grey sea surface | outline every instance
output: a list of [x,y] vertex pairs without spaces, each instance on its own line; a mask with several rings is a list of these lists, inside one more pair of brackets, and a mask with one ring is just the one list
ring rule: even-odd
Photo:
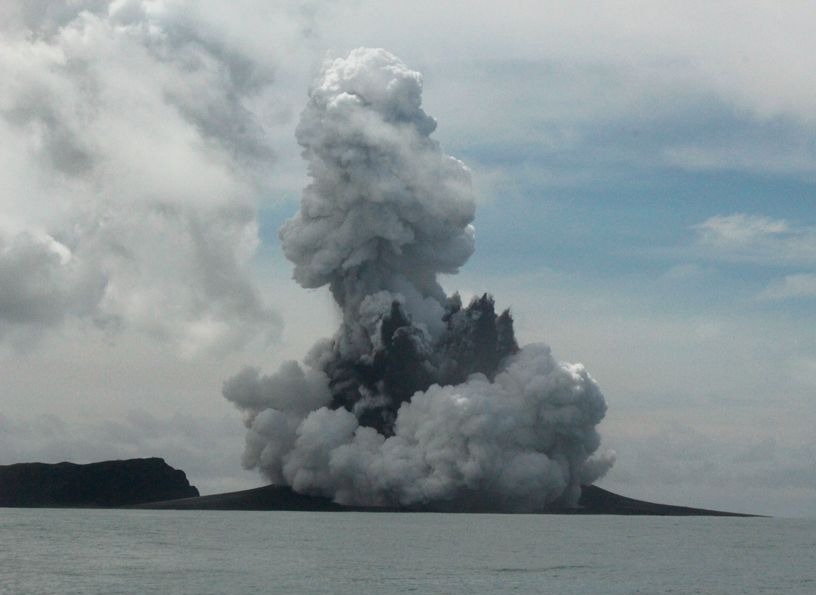
[[318,593],[435,593],[471,595],[505,593],[604,594],[657,593],[797,593],[816,594],[816,520],[586,516],[184,511],[31,509],[0,509],[0,591],[1,595],[96,594],[199,594]]

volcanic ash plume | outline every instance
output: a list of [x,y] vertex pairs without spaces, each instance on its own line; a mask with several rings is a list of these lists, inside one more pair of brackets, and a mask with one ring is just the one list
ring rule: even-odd
[[420,506],[448,501],[476,503],[481,508],[536,511],[553,504],[574,505],[582,486],[600,477],[611,464],[611,456],[592,456],[601,442],[595,427],[605,415],[606,403],[596,384],[581,365],[558,363],[542,343],[518,348],[509,311],[496,314],[492,297],[486,294],[464,305],[457,294],[447,297],[436,279],[439,273],[456,273],[474,250],[474,206],[468,169],[429,138],[437,123],[421,109],[422,77],[383,49],[359,49],[326,65],[312,91],[296,132],[313,181],[304,191],[300,211],[279,232],[286,256],[295,264],[294,277],[306,289],[328,285],[341,311],[343,322],[333,339],[318,342],[301,364],[289,361],[270,377],[248,368],[226,382],[223,395],[243,410],[248,431],[243,463],[247,468],[259,468],[273,483],[286,484],[301,493],[327,496],[344,504]]

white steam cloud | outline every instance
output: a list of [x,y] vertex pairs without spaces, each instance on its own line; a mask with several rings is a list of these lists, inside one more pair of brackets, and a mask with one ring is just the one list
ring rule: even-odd
[[266,340],[277,335],[279,322],[263,304],[246,271],[257,242],[255,201],[272,156],[261,103],[269,93],[273,72],[214,27],[208,27],[194,5],[180,0],[154,1],[13,1],[0,6],[0,219],[0,339],[28,340],[72,317],[108,328],[129,328],[176,342],[184,352],[233,349],[257,338]]
[[344,318],[335,338],[317,343],[303,363],[287,362],[270,377],[248,368],[225,383],[224,396],[243,410],[248,431],[243,464],[260,470],[273,482],[289,485],[298,492],[326,496],[345,504],[421,506],[448,501],[489,509],[537,511],[552,505],[575,505],[582,486],[593,482],[613,464],[611,454],[594,455],[601,444],[596,428],[607,410],[601,391],[581,365],[558,363],[541,343],[518,349],[509,312],[496,315],[492,298],[485,294],[464,307],[457,294],[447,298],[437,281],[438,273],[455,273],[473,251],[474,204],[467,167],[444,153],[430,136],[437,123],[421,109],[422,77],[384,50],[360,49],[327,64],[312,89],[297,132],[313,182],[304,190],[300,212],[283,226],[280,233],[285,253],[295,265],[294,278],[305,287],[329,286]]

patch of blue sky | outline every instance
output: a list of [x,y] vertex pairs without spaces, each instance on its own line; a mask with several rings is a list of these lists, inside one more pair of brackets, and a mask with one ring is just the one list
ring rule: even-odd
[[[526,132],[519,136],[501,134],[501,123],[481,124],[483,135],[457,138],[456,116],[450,115],[454,126],[436,132],[445,150],[464,160],[473,170],[481,200],[477,213],[477,251],[465,267],[470,274],[502,275],[533,274],[541,270],[552,270],[575,282],[607,290],[637,287],[639,293],[652,294],[658,304],[668,297],[690,309],[720,305],[725,309],[738,302],[750,309],[769,310],[784,308],[800,313],[812,311],[814,298],[807,295],[782,300],[756,299],[762,291],[785,276],[811,272],[806,263],[727,258],[699,242],[698,226],[713,217],[741,214],[787,222],[792,228],[816,227],[816,186],[808,157],[813,152],[809,135],[789,119],[758,119],[709,98],[685,96],[668,105],[647,101],[654,109],[598,117],[596,109],[590,116],[570,118],[562,105],[556,113],[527,111],[509,127]],[[265,204],[259,214],[262,258],[282,258],[276,230],[298,210],[298,195]],[[804,158],[788,164],[772,155],[797,146]],[[537,77],[559,77],[558,69],[544,70]],[[755,145],[760,153],[744,156]]]
[[[725,216],[739,213],[759,215],[803,225],[814,225],[813,185],[794,178],[739,172],[692,172],[671,168],[640,170],[632,168],[613,185],[587,184],[541,187],[514,179],[515,190],[507,197],[495,196],[478,207],[476,222],[478,248],[466,267],[471,274],[509,275],[548,270],[603,285],[630,284],[659,293],[685,291],[689,306],[721,303],[725,307],[737,299],[755,308],[778,309],[779,301],[754,299],[774,278],[802,271],[801,265],[725,261],[695,246],[696,226],[714,216]],[[259,214],[262,257],[281,258],[277,229],[298,210],[297,197],[293,198],[264,205]],[[810,299],[785,300],[784,307],[812,309]]]
[[810,224],[816,223],[814,208],[814,186],[801,181],[752,175],[739,172],[692,172],[670,169],[646,171],[631,169],[629,176],[621,175],[622,181],[610,186],[588,184],[580,186],[544,187],[526,186],[521,193],[517,188],[507,200],[499,196],[481,205],[477,213],[478,245],[486,258],[512,251],[520,257],[549,258],[549,266],[572,268],[579,266],[615,273],[623,268],[648,266],[649,262],[666,263],[682,258],[678,250],[695,238],[694,227],[711,217],[739,213],[752,214]]
[[278,237],[278,231],[285,221],[295,215],[299,208],[300,197],[296,195],[291,196],[279,197],[275,200],[271,200],[263,204],[259,209],[257,218],[258,222],[258,231],[261,244],[259,250],[259,258],[276,258],[283,255]]
[[619,169],[616,183],[609,185],[592,184],[518,188],[505,200],[500,195],[480,206],[477,216],[477,251],[468,265],[470,273],[517,274],[545,269],[555,271],[587,289],[603,290],[609,295],[631,293],[659,308],[670,306],[680,310],[718,309],[725,312],[738,304],[749,311],[779,311],[795,316],[814,315],[814,297],[779,300],[758,300],[764,289],[781,277],[809,270],[798,263],[731,261],[697,244],[698,232],[695,227],[713,217],[739,213],[783,220],[794,226],[814,226],[814,185],[796,178],[736,171],[695,172],[672,168],[628,169],[628,176]]

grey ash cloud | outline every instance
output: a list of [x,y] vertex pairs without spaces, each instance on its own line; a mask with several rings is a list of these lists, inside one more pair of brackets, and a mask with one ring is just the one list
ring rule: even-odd
[[457,272],[474,250],[474,204],[468,168],[445,153],[431,137],[437,123],[421,109],[422,76],[384,50],[360,48],[344,58],[328,62],[312,89],[296,132],[312,179],[303,193],[300,211],[279,230],[284,252],[295,265],[294,278],[305,288],[328,286],[343,318],[333,339],[317,342],[303,363],[288,362],[270,376],[248,368],[225,383],[224,395],[244,412],[247,434],[244,466],[259,469],[273,482],[290,485],[298,492],[328,496],[341,503],[407,505],[467,497],[481,499],[497,509],[536,511],[552,503],[575,504],[582,486],[599,478],[612,464],[611,453],[596,454],[601,443],[596,428],[607,410],[603,395],[583,366],[557,362],[544,344],[517,346],[510,312],[497,313],[488,293],[465,306],[458,295],[446,296],[436,277]]

